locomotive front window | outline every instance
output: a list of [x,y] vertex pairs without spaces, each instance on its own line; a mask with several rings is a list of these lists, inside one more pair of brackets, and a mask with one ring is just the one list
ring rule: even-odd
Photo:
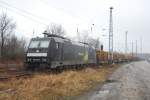
[[34,40],[33,42],[32,40],[29,46],[29,48],[48,48],[50,41],[51,40],[44,40],[38,41],[40,40],[36,41]]
[[40,43],[40,41],[31,41],[29,48],[38,48],[38,46]]
[[48,40],[44,40],[46,41],[41,41],[40,44],[40,48],[48,48],[49,44],[50,41]]

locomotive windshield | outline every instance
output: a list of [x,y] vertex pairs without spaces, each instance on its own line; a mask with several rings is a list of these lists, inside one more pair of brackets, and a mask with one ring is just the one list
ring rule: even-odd
[[32,40],[29,46],[29,48],[48,48],[50,40]]

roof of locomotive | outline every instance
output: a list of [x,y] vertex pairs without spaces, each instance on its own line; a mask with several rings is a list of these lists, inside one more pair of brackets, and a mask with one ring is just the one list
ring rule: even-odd
[[39,41],[46,40],[50,40],[52,38],[57,42],[64,43],[64,41],[66,41],[70,42],[70,40],[65,38],[55,37],[38,37],[30,39],[34,41],[39,40]]
[[51,36],[44,37],[40,37],[32,38],[31,40],[35,41],[38,40],[40,41],[45,40],[50,40],[52,38],[57,42],[64,43],[68,43],[76,45],[81,46],[89,47],[89,44],[88,43],[80,42],[73,41],[67,38],[61,36],[53,35],[49,35]]

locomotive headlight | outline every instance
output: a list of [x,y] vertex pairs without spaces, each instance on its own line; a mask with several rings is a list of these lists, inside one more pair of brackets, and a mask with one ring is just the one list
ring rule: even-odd
[[42,61],[45,62],[48,60],[46,58],[42,58]]
[[28,58],[27,61],[30,62],[31,62],[31,58]]

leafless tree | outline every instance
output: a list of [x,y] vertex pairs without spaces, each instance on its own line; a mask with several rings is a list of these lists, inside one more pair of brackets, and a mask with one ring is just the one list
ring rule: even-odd
[[51,34],[59,35],[60,36],[64,36],[66,32],[64,28],[63,29],[62,25],[58,24],[52,24],[47,27],[47,32]]
[[5,51],[7,51],[7,53],[5,53],[5,58],[10,59],[23,59],[24,58],[24,54],[26,47],[26,42],[24,38],[18,39],[15,35],[11,35],[10,38],[7,39],[6,41],[7,41],[5,45]]
[[89,33],[90,34],[87,30],[83,30],[85,31],[79,32],[77,34],[78,41],[87,43],[91,46],[96,47],[94,48],[100,49],[100,45],[101,45],[98,37],[97,39],[95,38],[93,38],[89,37]]
[[79,32],[77,34],[78,41],[87,43],[88,41],[89,36],[88,38],[89,32],[87,30],[83,30],[85,31]]
[[4,50],[8,52],[6,53],[4,52],[5,57],[3,58],[16,58],[14,57],[16,53],[16,51],[18,48],[17,49],[18,45],[18,41],[16,36],[14,35],[13,35],[11,36],[8,38],[7,38],[4,48],[5,46]]
[[18,40],[19,45],[17,51],[17,55],[18,53],[19,58],[23,59],[24,58],[24,54],[26,51],[27,47],[27,43],[25,39],[24,38],[20,38],[22,39]]
[[7,14],[6,13],[2,13],[0,16],[0,33],[1,45],[0,43],[1,49],[0,47],[1,51],[0,54],[2,59],[4,55],[4,47],[7,37],[12,33],[13,33],[16,27],[16,23],[15,22],[14,23],[12,19],[8,18]]

